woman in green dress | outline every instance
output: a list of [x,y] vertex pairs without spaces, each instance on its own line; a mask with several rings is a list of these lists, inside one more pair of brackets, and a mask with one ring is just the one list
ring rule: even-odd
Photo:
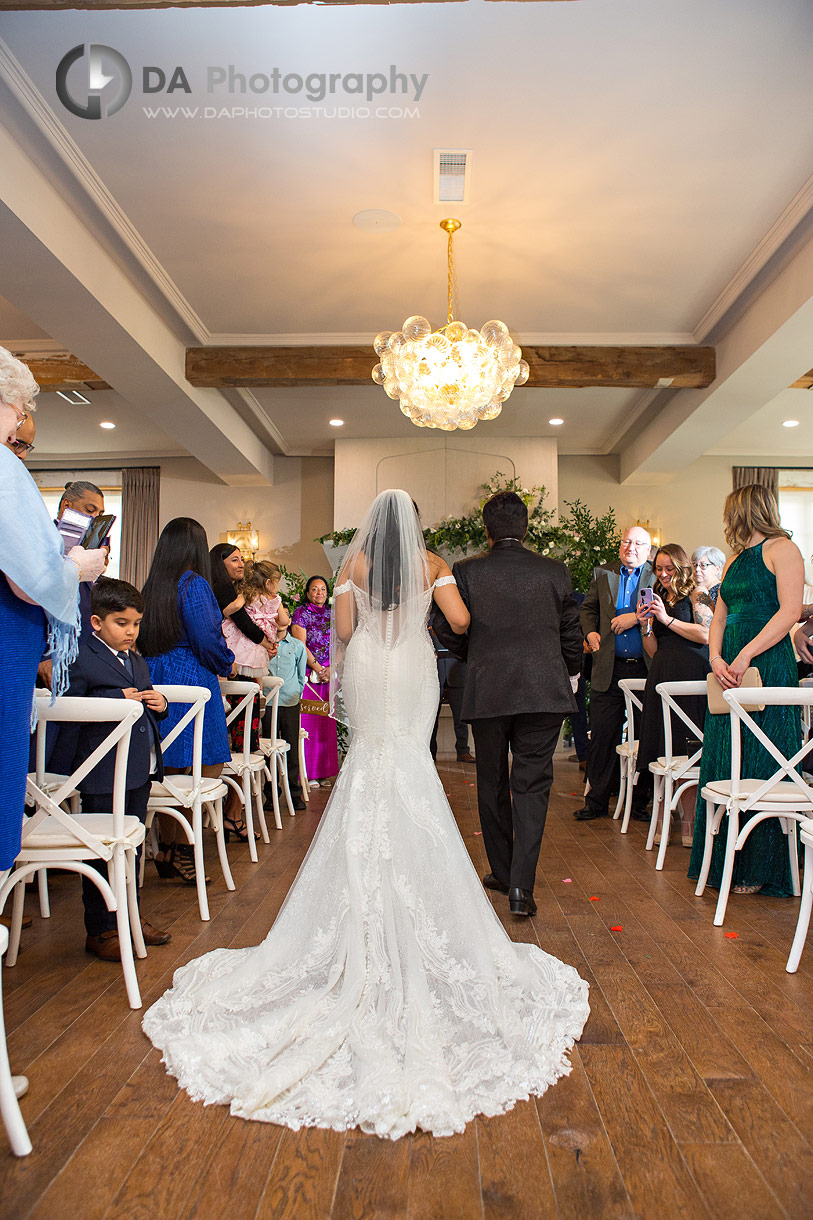
[[[781,524],[776,499],[765,486],[754,484],[739,488],[727,497],[723,513],[726,538],[735,555],[727,562],[708,638],[711,669],[724,690],[739,687],[746,669],[753,665],[759,669],[763,686],[797,686],[797,669],[789,632],[801,615],[805,566],[800,551]],[[756,826],[735,858],[731,892],[787,896],[793,895],[786,835],[775,817]],[[688,876],[697,879],[703,860],[707,807],[700,794],[705,783],[730,777],[731,748],[729,716],[706,714],[693,845]],[[775,705],[753,715],[771,741],[789,758],[802,746],[799,709]],[[768,778],[777,770],[777,763],[747,730],[742,733],[742,776],[750,778]],[[723,870],[726,836],[722,827],[714,840],[708,886],[719,888]]]

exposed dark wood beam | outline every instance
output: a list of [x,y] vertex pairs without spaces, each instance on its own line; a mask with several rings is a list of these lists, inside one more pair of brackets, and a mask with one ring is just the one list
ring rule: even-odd
[[[0,10],[62,10],[66,9],[93,10],[160,9],[183,7],[199,8],[206,7],[236,7],[236,0],[0,0]],[[375,5],[380,6],[424,3],[461,3],[467,0],[239,0],[240,7],[276,6],[285,7],[317,3],[321,6]],[[558,2],[572,2],[572,0],[523,0],[529,3]],[[507,0],[489,0],[489,2],[507,2]]]
[[47,392],[75,390],[103,390],[111,388],[93,370],[68,352],[30,353],[20,349],[14,349],[13,354],[28,366],[42,391]]
[[790,388],[813,389],[813,368],[792,384],[791,384]]
[[[696,388],[708,386],[715,378],[715,351],[713,347],[677,346],[590,346],[522,347],[531,370],[528,385],[537,388],[597,387]],[[186,377],[196,387],[279,387],[371,384],[371,370],[377,361],[371,346],[314,346],[310,347],[202,347],[186,349]]]

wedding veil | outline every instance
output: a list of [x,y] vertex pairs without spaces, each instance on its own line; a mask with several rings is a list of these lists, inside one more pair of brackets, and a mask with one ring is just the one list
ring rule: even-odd
[[352,540],[337,577],[331,617],[330,688],[331,714],[342,720],[341,687],[345,656],[355,632],[362,626],[386,652],[407,636],[425,629],[427,614],[427,591],[430,586],[427,554],[418,516],[411,497],[404,490],[386,490],[376,497]]

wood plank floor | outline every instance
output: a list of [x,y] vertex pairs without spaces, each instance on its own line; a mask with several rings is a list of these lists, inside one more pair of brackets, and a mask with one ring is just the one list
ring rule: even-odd
[[[532,942],[575,966],[590,983],[591,1018],[572,1056],[572,1073],[538,1099],[519,1104],[506,1116],[474,1121],[462,1135],[439,1140],[423,1133],[393,1143],[355,1132],[292,1131],[231,1118],[224,1108],[195,1105],[167,1076],[126,1002],[119,969],[85,956],[78,881],[65,875],[51,878],[52,918],[43,922],[30,895],[26,907],[34,917],[17,966],[4,971],[5,1011],[13,1071],[28,1073],[32,1087],[22,1106],[35,1151],[23,1162],[0,1150],[0,1214],[20,1220],[216,1220],[366,1220],[396,1216],[411,1220],[583,1220],[589,1216],[646,1220],[808,1217],[813,1214],[813,942],[794,977],[784,970],[796,920],[797,900],[732,897],[724,929],[713,928],[714,892],[697,900],[685,875],[689,852],[673,845],[659,875],[638,823],[624,837],[609,819],[577,824],[570,814],[581,802],[578,768],[560,759],[537,879],[538,914],[532,921],[511,919],[503,896],[489,895],[512,938]],[[318,789],[308,811],[285,823],[253,866],[243,845],[229,846],[237,891],[226,892],[212,850],[211,923],[200,923],[192,890],[148,874],[142,909],[155,924],[172,929],[173,939],[137,967],[146,1006],[168,986],[176,966],[216,946],[252,946],[266,935],[309,843],[328,794]],[[477,820],[474,768],[447,761],[439,767],[477,871],[487,871]]]

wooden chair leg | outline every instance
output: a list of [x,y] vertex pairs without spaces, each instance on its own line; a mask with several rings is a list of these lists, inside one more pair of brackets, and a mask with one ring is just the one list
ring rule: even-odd
[[806,844],[805,852],[804,885],[795,934],[785,971],[794,974],[797,970],[807,935],[813,906],[813,849]]
[[733,873],[735,858],[735,846],[739,830],[739,818],[736,806],[732,803],[728,813],[728,825],[725,858],[714,922],[714,926],[721,926],[724,921],[727,904]]
[[47,869],[40,869],[38,872],[38,893],[40,909],[41,918],[49,918],[51,913],[50,908],[47,873]]
[[206,802],[206,806],[209,812],[210,822],[215,832],[218,855],[226,887],[230,891],[234,891],[236,887],[231,872],[226,848],[223,821],[222,797],[216,802]]
[[279,753],[276,755],[277,767],[280,773],[285,797],[290,817],[295,817],[295,811],[290,790],[287,769],[287,753]]
[[711,800],[706,799],[706,820],[705,831],[704,854],[700,872],[695,892],[695,896],[702,896],[710,869],[715,831],[714,820],[716,816],[717,807]]
[[[2,992],[2,972],[0,969],[0,1112],[8,1137],[12,1152],[16,1157],[23,1157],[31,1154],[32,1146],[15,1093],[8,1057],[3,1015]],[[0,926],[0,957],[8,942],[6,929]]]
[[126,888],[125,864],[122,852],[117,852],[111,863],[112,878],[111,885],[116,897],[116,916],[122,967],[128,999],[132,1009],[140,1009],[142,1004],[134,961]]

